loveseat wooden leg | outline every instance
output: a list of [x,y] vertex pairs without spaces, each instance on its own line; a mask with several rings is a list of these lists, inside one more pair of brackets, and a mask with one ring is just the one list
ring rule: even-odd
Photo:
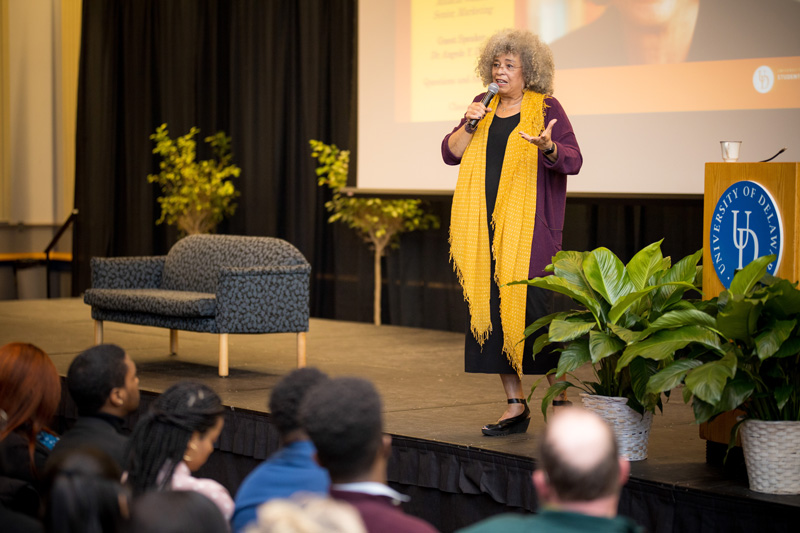
[[300,368],[306,367],[307,362],[306,357],[306,332],[298,332],[297,337],[297,367]]
[[103,320],[94,320],[94,329],[95,345],[99,345],[103,343]]
[[229,373],[228,360],[228,333],[221,333],[219,339],[219,377],[227,377]]
[[170,355],[176,355],[178,351],[178,329],[170,329]]

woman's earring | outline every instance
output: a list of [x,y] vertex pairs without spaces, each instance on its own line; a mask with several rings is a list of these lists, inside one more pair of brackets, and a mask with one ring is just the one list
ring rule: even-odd
[[[193,451],[197,451],[197,446],[195,442],[191,442],[188,444],[188,448]],[[186,463],[190,463],[192,460],[191,456],[189,456],[188,453],[184,454],[183,458]]]

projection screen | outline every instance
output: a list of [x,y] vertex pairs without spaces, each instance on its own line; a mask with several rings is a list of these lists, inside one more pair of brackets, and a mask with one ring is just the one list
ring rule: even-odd
[[453,191],[459,167],[448,167],[441,161],[441,140],[457,124],[473,97],[485,90],[474,71],[481,43],[498,28],[529,28],[552,47],[556,68],[555,94],[569,115],[585,160],[580,175],[568,178],[570,194],[629,195],[703,194],[704,163],[721,161],[720,140],[743,140],[739,161],[760,161],[787,147],[777,161],[800,161],[800,2],[793,0],[359,0],[357,188],[373,191],[406,191],[437,193]]

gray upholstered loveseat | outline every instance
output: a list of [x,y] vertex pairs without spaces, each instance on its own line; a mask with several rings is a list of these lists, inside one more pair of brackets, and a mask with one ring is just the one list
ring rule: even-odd
[[305,366],[305,336],[309,321],[309,288],[310,266],[301,253],[288,242],[274,238],[219,235],[192,235],[179,240],[165,256],[139,257],[95,258],[91,259],[92,287],[85,292],[84,302],[92,306],[92,317],[95,321],[95,343],[103,342],[103,321],[110,321],[166,328],[170,329],[170,352],[177,353],[177,330],[219,333],[219,376],[228,376],[228,333],[262,333],[297,332],[298,367]]

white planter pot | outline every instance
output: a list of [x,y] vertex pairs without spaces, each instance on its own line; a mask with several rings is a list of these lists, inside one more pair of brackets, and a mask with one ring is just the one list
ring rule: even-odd
[[646,459],[650,430],[652,424],[653,416],[652,412],[645,412],[644,417],[626,405],[628,398],[599,396],[595,395],[581,394],[581,399],[584,407],[595,412],[610,424],[614,430],[620,453],[622,457],[630,461],[636,461]]
[[773,494],[800,494],[800,421],[765,421],[748,419],[740,426],[740,435],[748,474],[750,489],[757,492]]

